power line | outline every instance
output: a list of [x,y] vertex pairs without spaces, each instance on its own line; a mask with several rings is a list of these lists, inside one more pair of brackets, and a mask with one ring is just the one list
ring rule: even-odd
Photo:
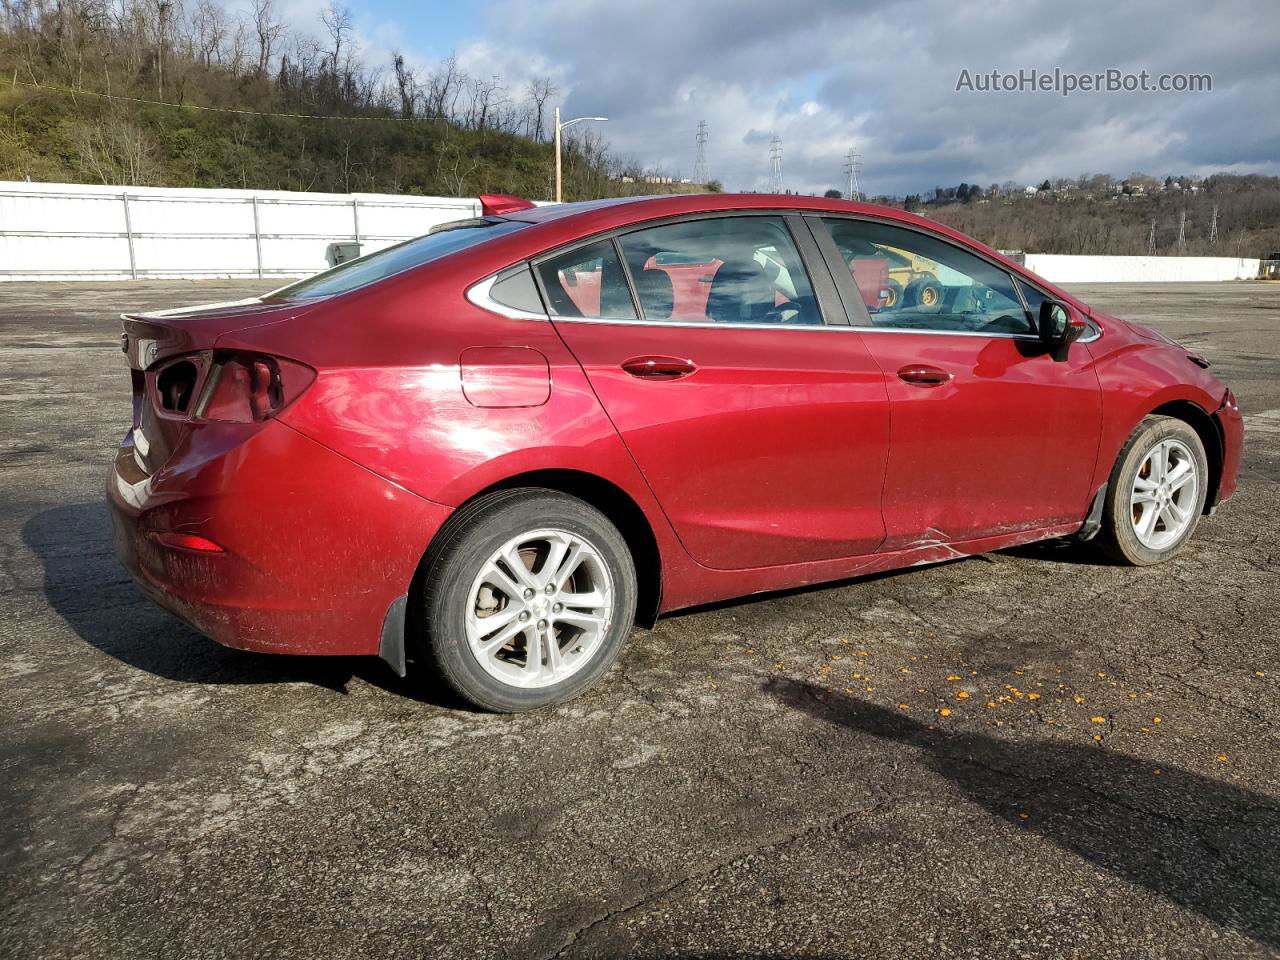
[[782,142],[781,137],[775,134],[770,141],[771,189],[773,193],[780,194],[784,192],[782,174]]
[[1209,243],[1212,245],[1217,243],[1218,235],[1218,218],[1219,210],[1218,205],[1215,204],[1212,209],[1212,216],[1210,230]]
[[76,96],[89,96],[111,101],[240,115],[300,119],[358,121],[394,121],[405,122],[428,121],[446,121],[448,117],[405,117],[383,116],[319,115],[235,109],[137,98],[64,87],[52,84],[39,84],[13,79],[12,85]]
[[706,120],[701,120],[698,125],[698,129],[696,137],[697,151],[693,178],[695,183],[706,184],[709,180],[706,152],[706,145],[709,139]]

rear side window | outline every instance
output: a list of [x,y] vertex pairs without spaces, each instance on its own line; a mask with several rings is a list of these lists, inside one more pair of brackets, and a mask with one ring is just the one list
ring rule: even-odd
[[823,219],[857,286],[874,327],[1005,335],[1034,333],[1034,326],[1010,275],[994,265],[947,242],[913,230],[876,222],[836,218]]
[[527,265],[522,265],[500,273],[489,292],[489,297],[498,303],[528,313],[545,313],[544,307],[530,269]]
[[520,222],[491,219],[477,219],[445,224],[428,234],[366,255],[270,293],[261,298],[265,301],[298,300],[316,299],[348,292],[522,228],[527,225]]
[[822,324],[822,318],[799,254],[785,222],[779,217],[761,216],[696,219],[637,231],[622,236],[619,242],[646,320],[685,323],[766,324]]
[[625,320],[636,320],[635,309],[624,272],[611,241],[605,240],[578,247],[543,261],[536,267],[546,295],[547,305],[552,316],[571,318],[595,318]]

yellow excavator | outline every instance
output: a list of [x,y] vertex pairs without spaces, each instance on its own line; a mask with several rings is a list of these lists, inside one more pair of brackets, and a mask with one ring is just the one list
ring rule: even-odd
[[882,310],[905,306],[925,310],[938,309],[942,300],[942,286],[937,275],[938,263],[910,252],[880,244],[880,252],[889,259],[889,277],[888,292],[882,304]]

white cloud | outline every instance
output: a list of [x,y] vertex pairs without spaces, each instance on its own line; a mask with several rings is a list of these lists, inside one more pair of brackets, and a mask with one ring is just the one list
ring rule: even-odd
[[[917,192],[960,182],[1032,181],[1097,172],[1202,173],[1222,169],[1280,172],[1280,72],[1273,0],[1231,0],[1210,9],[1184,0],[1153,9],[1141,0],[1116,0],[1093,12],[1048,0],[991,0],[980,9],[946,0],[713,0],[681,5],[628,4],[610,0],[501,0],[487,8],[485,28],[456,51],[461,65],[471,76],[501,75],[513,97],[534,77],[552,76],[567,115],[609,115],[602,132],[618,154],[672,175],[693,173],[697,122],[708,121],[710,174],[731,189],[765,189],[769,181],[769,139],[782,137],[785,184],[804,193],[844,186],[844,154],[853,147],[862,155],[862,188],[873,193]],[[1200,94],[987,94],[955,92],[958,73],[1058,68],[1081,73],[1107,69],[1210,73],[1214,91]],[[356,39],[370,64],[383,67],[396,47],[423,73],[435,62],[413,52],[412,25],[380,17],[368,8],[356,11]],[[288,23],[323,36],[319,4],[313,0],[280,0]],[[250,0],[228,0],[246,10]]]

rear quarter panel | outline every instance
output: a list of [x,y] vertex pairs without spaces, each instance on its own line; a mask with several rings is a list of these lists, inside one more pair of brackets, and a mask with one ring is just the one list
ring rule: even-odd
[[[506,318],[475,306],[464,297],[468,286],[494,269],[491,261],[476,260],[472,267],[456,258],[448,273],[404,275],[341,297],[312,312],[303,323],[260,328],[226,338],[219,347],[259,350],[301,360],[318,369],[316,382],[279,417],[292,428],[422,498],[455,507],[483,490],[519,474],[542,470],[576,470],[608,481],[626,493],[646,515],[664,559],[664,580],[690,561],[593,392],[582,369],[548,320]],[[517,358],[527,378],[530,350],[545,358],[551,389],[536,394],[540,402],[517,406],[478,406],[474,381],[463,382],[460,358],[478,353],[489,359]],[[490,385],[500,389],[505,379],[499,371]]]

